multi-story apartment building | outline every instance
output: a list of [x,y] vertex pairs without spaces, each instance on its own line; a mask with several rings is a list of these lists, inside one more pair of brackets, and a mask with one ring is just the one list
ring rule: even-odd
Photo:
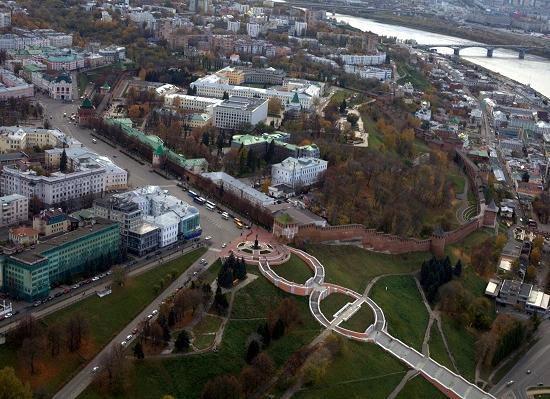
[[109,63],[118,62],[124,60],[126,57],[126,48],[121,46],[110,46],[99,50],[99,55],[104,57],[105,61]]
[[253,38],[259,37],[258,36],[260,32],[260,25],[256,23],[247,23],[246,29],[247,27],[247,35]]
[[47,296],[52,285],[70,278],[74,274],[82,272],[93,263],[108,257],[115,260],[119,253],[120,239],[119,224],[98,217],[89,225],[52,238],[37,244],[32,248],[6,257],[0,266],[3,270],[2,274],[4,278],[4,290],[21,299],[31,301]]
[[42,210],[39,214],[33,217],[33,229],[37,231],[41,235],[46,237],[63,233],[69,231],[70,223],[67,214],[63,212],[60,208],[52,208],[50,209]]
[[46,65],[48,70],[59,71],[72,71],[77,69],[84,68],[85,62],[83,55],[76,53],[71,52],[67,54],[49,55],[43,60]]
[[215,73],[218,75],[227,77],[229,80],[229,84],[235,85],[246,84],[259,84],[282,85],[284,81],[286,74],[283,70],[272,68],[273,67],[264,68],[234,67],[228,66]]
[[328,162],[317,158],[295,158],[289,157],[280,163],[272,166],[272,185],[284,184],[294,189],[300,187],[308,187],[320,181],[328,166]]
[[47,147],[65,147],[70,148],[83,146],[80,142],[56,129],[31,128],[15,126],[2,126],[0,129],[0,153],[10,153],[16,151],[34,147],[42,148]]
[[1,68],[0,69],[0,80],[2,84],[0,84],[0,100],[4,101],[13,98],[25,98],[34,96],[34,88],[32,84],[29,84],[22,79],[13,74],[11,71]]
[[392,75],[392,70],[389,68],[365,67],[363,66],[349,65],[345,64],[344,67],[345,72],[357,75],[363,79],[375,79],[381,81],[385,81],[391,79]]
[[98,169],[103,171],[104,187],[105,191],[109,191],[123,189],[127,189],[127,180],[128,174],[126,170],[121,168],[111,161],[108,157],[97,154],[84,147],[73,147],[69,148],[56,148],[45,151],[45,166],[50,169],[55,169],[59,167],[62,154],[65,151],[67,158],[67,166],[70,171],[94,170]]
[[382,64],[386,62],[386,53],[378,53],[373,55],[363,54],[365,55],[357,54],[341,54],[339,57],[344,64],[351,65],[377,65]]
[[20,28],[15,28],[12,33],[7,33],[0,36],[0,49],[8,50],[15,49],[21,49],[32,46],[41,47],[50,46],[60,48],[72,47],[73,38],[72,34],[61,33],[50,29],[37,29],[32,31]]
[[323,87],[322,83],[309,82],[296,89],[288,89],[284,90],[272,89],[264,89],[252,87],[235,85],[230,85],[228,77],[212,74],[199,79],[192,83],[191,86],[196,87],[198,95],[208,97],[223,98],[224,94],[231,96],[235,96],[251,98],[258,98],[266,100],[273,98],[279,99],[284,106],[290,104],[294,98],[295,93],[297,93],[300,106],[305,109],[310,109],[313,105],[314,100],[322,95]]
[[70,173],[54,172],[48,176],[44,175],[40,175],[35,171],[30,169],[24,170],[14,165],[4,166],[0,179],[0,189],[2,193],[16,193],[29,198],[37,197],[47,207],[49,207],[67,201],[84,197],[98,195],[105,192],[105,172],[103,168],[91,169],[85,169]]
[[214,107],[214,114],[213,118],[215,126],[221,129],[237,129],[246,126],[254,126],[261,122],[265,121],[267,117],[268,107],[268,101],[263,99],[240,97],[231,95],[228,99],[219,104]]
[[0,227],[5,227],[28,221],[28,198],[18,194],[12,194],[0,197]]
[[233,177],[223,172],[212,172],[208,173],[203,173],[202,176],[210,180],[218,186],[223,186],[223,189],[236,195],[254,205],[264,207],[275,203],[274,199]]
[[0,28],[6,28],[10,26],[11,26],[11,12],[9,11],[1,11],[0,14]]
[[238,21],[227,20],[227,30],[236,33],[238,33],[240,29],[240,22]]
[[202,97],[176,93],[164,96],[165,105],[179,108],[179,109],[205,113],[213,116],[213,109],[215,105],[221,104],[224,100],[207,97]]

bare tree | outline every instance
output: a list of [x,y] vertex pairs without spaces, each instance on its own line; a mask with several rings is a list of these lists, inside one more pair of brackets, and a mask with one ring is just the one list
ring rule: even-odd
[[86,320],[82,314],[76,313],[68,322],[66,327],[68,348],[71,353],[80,349],[82,342],[88,331],[88,326]]
[[54,324],[48,327],[47,336],[48,349],[49,349],[51,357],[53,358],[59,355],[61,348],[62,334],[62,330],[61,326],[57,324]]
[[44,340],[40,337],[33,337],[24,339],[22,346],[18,353],[21,359],[28,368],[29,368],[31,375],[34,375],[36,371],[35,362],[40,355],[43,350],[44,346]]

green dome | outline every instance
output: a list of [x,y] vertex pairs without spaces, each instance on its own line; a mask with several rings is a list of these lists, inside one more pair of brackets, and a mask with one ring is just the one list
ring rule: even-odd
[[81,105],[81,108],[86,108],[88,109],[93,108],[93,105],[91,101],[87,96],[83,101]]

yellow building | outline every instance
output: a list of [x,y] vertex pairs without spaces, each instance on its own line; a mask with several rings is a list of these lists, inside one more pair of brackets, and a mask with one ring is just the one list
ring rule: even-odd
[[52,129],[34,128],[24,128],[13,126],[8,127],[0,127],[0,153],[8,153],[35,147],[43,148],[46,147],[55,147],[64,145],[67,146],[79,145],[81,144],[72,138],[57,130]]
[[224,68],[216,73],[217,75],[227,77],[229,80],[229,84],[236,85],[240,85],[244,83],[245,81],[245,74],[244,70],[240,69],[233,68],[228,66]]
[[69,231],[69,221],[66,214],[60,209],[51,209],[47,210],[41,211],[41,213],[33,218],[33,229],[37,231],[40,235],[47,236],[53,235]]

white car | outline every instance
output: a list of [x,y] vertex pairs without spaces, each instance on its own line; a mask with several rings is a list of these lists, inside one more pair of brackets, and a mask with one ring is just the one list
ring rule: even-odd
[[92,369],[92,373],[97,373],[95,372],[99,371],[100,367],[98,366],[94,366]]
[[222,245],[222,248],[226,248],[227,244],[227,243],[224,242]]
[[204,258],[200,260],[200,264],[206,264],[207,263],[205,259]]
[[147,316],[147,320],[149,320],[153,318],[153,316],[154,315],[150,314]]
[[212,239],[212,237],[210,236],[206,236],[205,239],[205,241],[208,241]]
[[126,346],[127,342],[128,341],[124,340],[121,342],[121,346],[124,346],[122,347]]
[[99,280],[99,277],[95,276],[92,278],[92,282],[93,280],[94,282]]
[[156,309],[152,311],[152,315],[154,315],[158,314],[158,309],[157,311]]
[[5,314],[4,318],[7,319],[13,316],[13,313],[9,312],[10,313]]
[[127,341],[131,340],[133,336],[131,335],[133,334],[129,334],[126,338],[126,342]]

